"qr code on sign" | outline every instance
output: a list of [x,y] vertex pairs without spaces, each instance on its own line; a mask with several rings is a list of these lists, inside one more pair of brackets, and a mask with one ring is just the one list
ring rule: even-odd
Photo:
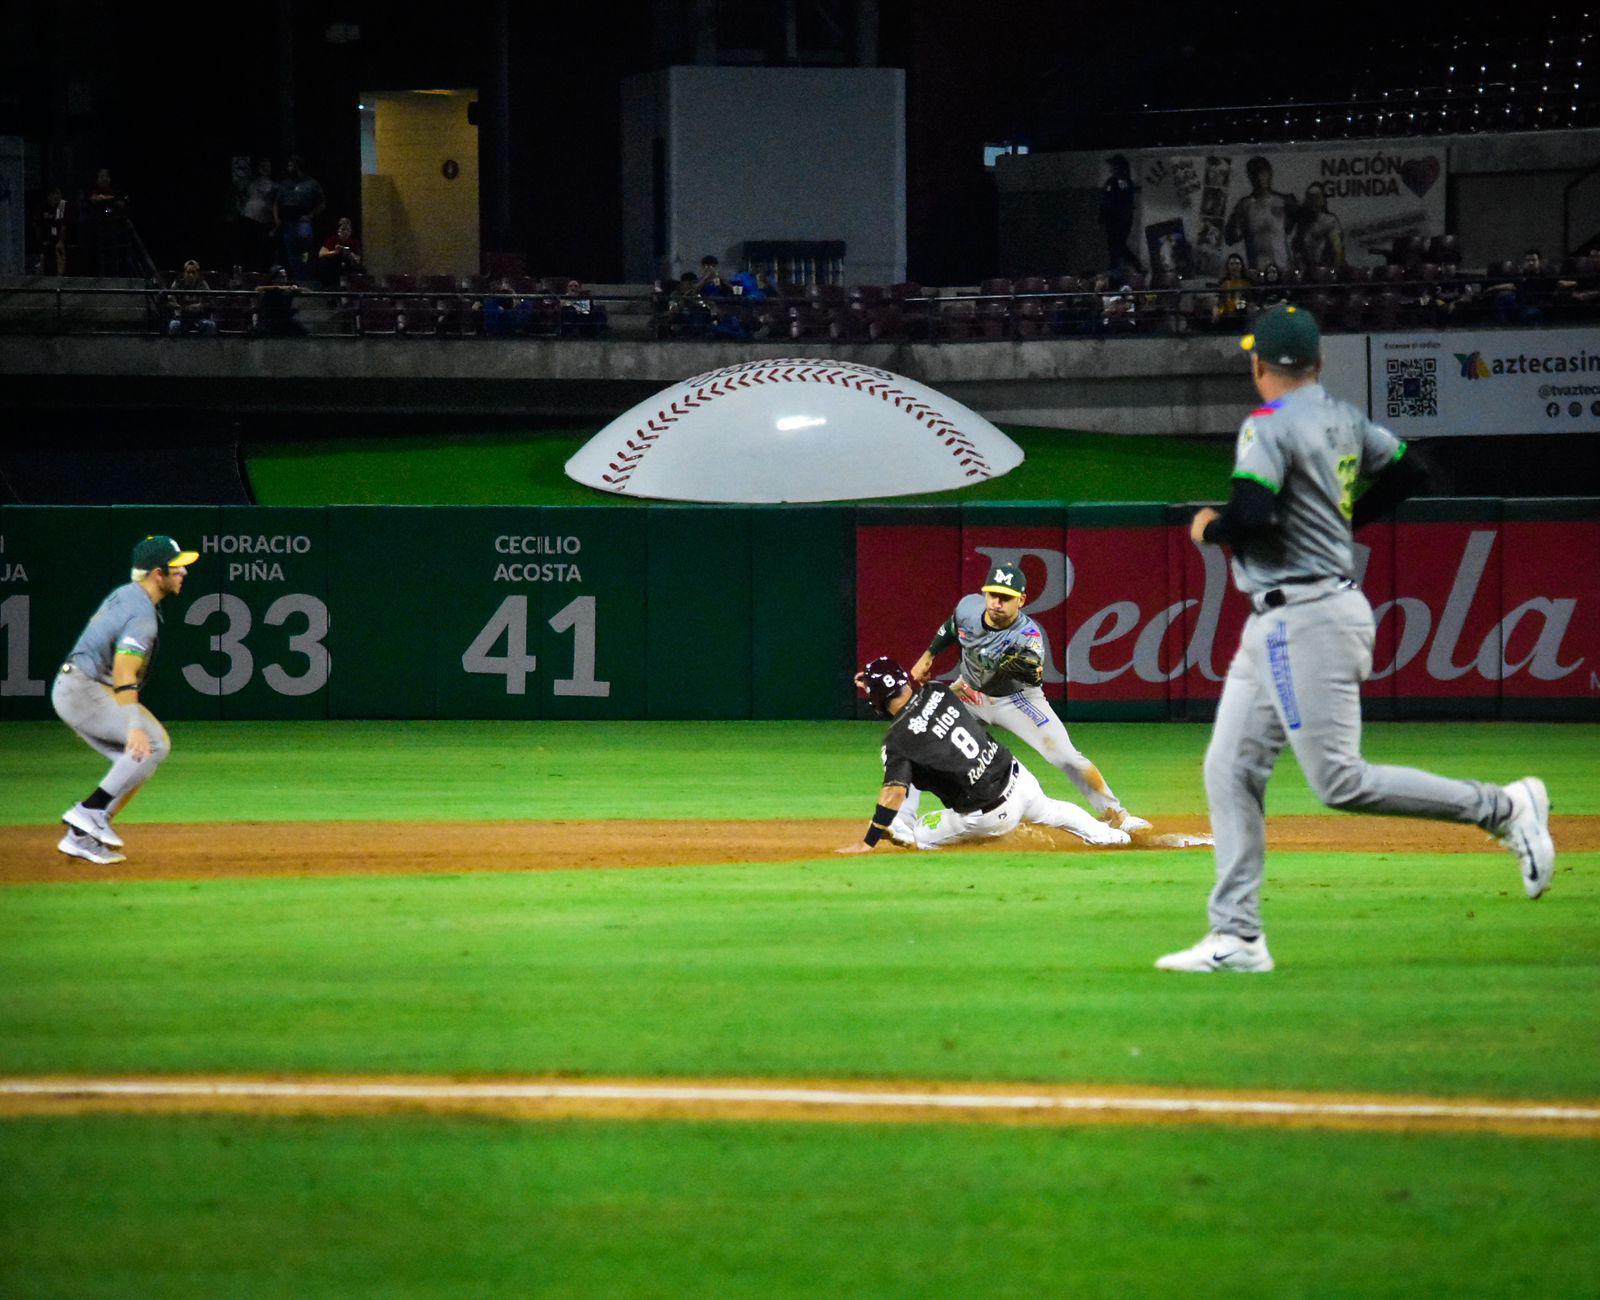
[[1438,415],[1436,357],[1402,359],[1394,358],[1387,360],[1387,376],[1386,409],[1388,417],[1433,417]]

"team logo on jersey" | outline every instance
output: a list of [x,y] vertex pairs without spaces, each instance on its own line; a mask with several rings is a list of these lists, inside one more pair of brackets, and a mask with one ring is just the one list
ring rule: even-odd
[[1253,421],[1247,420],[1242,427],[1237,441],[1236,456],[1242,456],[1253,442],[1255,437],[1255,429]]
[[915,734],[922,734],[927,730],[928,722],[926,718],[921,716],[915,716],[908,720],[907,726],[909,731]]

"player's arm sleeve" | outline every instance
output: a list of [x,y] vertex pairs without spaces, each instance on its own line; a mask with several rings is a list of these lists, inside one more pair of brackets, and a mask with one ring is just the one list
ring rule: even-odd
[[883,784],[885,788],[895,785],[909,787],[912,783],[912,765],[909,756],[898,750],[891,740],[885,744],[882,753],[884,771]]
[[1389,460],[1372,475],[1368,486],[1355,502],[1351,520],[1352,528],[1359,528],[1390,513],[1405,499],[1431,491],[1435,483],[1436,475],[1425,454],[1397,439]]
[[1258,414],[1245,420],[1239,432],[1229,499],[1218,518],[1207,525],[1205,541],[1235,547],[1268,533],[1278,526],[1277,497],[1285,480],[1288,465],[1271,427]]
[[937,630],[927,649],[928,654],[935,657],[957,641],[956,615],[953,611],[950,616],[943,622]]
[[1230,498],[1218,516],[1207,525],[1203,536],[1208,543],[1238,548],[1275,531],[1279,525],[1276,493],[1258,479],[1235,477],[1232,481]]
[[148,616],[134,616],[129,618],[117,635],[114,646],[114,657],[128,656],[143,660],[148,658],[157,635],[157,624],[153,613]]

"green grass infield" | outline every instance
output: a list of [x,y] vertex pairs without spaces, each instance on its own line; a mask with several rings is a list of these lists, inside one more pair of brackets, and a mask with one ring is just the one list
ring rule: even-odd
[[1600,1207],[1594,1144],[1504,1138],[1190,1130],[571,1123],[558,1125],[408,1119],[346,1120],[97,1119],[0,1123],[1,1291],[12,1297],[110,1295],[671,1297],[1177,1296],[1204,1289],[1239,1297],[1579,1296],[1600,1290],[1600,1258],[1593,1229]]
[[[849,817],[869,815],[881,777],[879,749],[884,724],[872,722],[341,722],[174,723],[172,756],[129,809],[129,823],[288,820],[386,820]],[[1365,728],[1365,752],[1372,761],[1422,766],[1448,775],[1505,782],[1534,771],[1546,779],[1558,811],[1600,813],[1600,726],[1527,723],[1372,723]],[[1097,763],[1130,809],[1173,815],[1205,812],[1200,763],[1211,731],[1203,724],[1083,723],[1072,725],[1073,741]],[[58,722],[0,723],[0,824],[50,823],[104,774],[104,762]],[[1268,791],[1269,813],[1321,812],[1288,750]],[[1078,800],[1067,779],[1022,744],[1014,746],[1051,794]]]

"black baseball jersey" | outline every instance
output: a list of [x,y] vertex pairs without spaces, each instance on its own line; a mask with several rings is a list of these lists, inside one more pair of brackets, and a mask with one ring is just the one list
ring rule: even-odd
[[888,731],[883,749],[884,784],[908,784],[934,793],[950,810],[968,814],[996,803],[1004,794],[1012,772],[1013,756],[1007,748],[991,738],[981,722],[944,685],[930,681],[909,700]]

